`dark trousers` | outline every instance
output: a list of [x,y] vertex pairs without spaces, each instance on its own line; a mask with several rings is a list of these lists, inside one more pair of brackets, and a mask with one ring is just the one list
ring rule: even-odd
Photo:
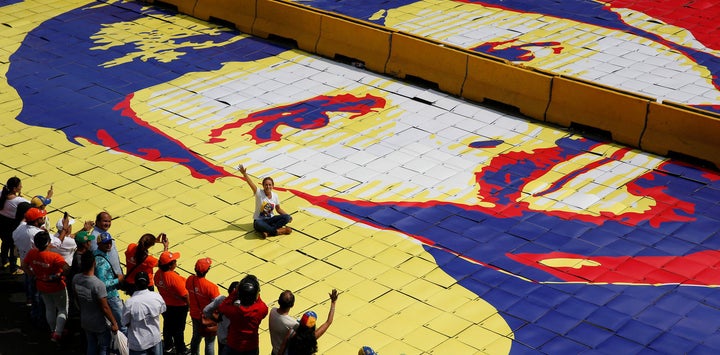
[[167,306],[166,310],[163,314],[163,344],[166,351],[175,347],[176,353],[184,353],[187,349],[187,348],[184,338],[184,334],[189,307],[187,305],[183,306]]
[[0,249],[0,257],[2,264],[9,263],[10,265],[10,269],[14,271],[17,267],[17,257],[15,254],[15,248],[14,241],[12,237],[12,233],[18,225],[14,220],[1,215],[0,216],[0,238],[2,243]]

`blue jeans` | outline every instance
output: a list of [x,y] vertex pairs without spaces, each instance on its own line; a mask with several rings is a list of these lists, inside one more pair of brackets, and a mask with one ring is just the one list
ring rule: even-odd
[[86,354],[91,355],[104,355],[108,354],[108,349],[110,342],[110,332],[108,328],[103,332],[98,333],[86,330],[85,332],[87,340],[87,349]]
[[118,325],[119,330],[125,335],[127,336],[127,326],[121,323],[121,318],[123,307],[123,302],[119,296],[114,297],[107,297],[107,301],[113,315]]
[[199,354],[199,347],[200,343],[204,338],[205,344],[204,355],[213,355],[215,354],[214,350],[216,337],[215,335],[211,336],[204,337],[200,334],[199,330],[202,324],[200,319],[191,318],[192,322],[193,329],[191,343],[191,354],[195,355]]
[[261,233],[266,233],[271,236],[277,236],[277,229],[283,227],[289,223],[292,219],[290,215],[284,214],[276,215],[270,218],[262,219],[255,219],[253,225],[255,230]]
[[130,349],[129,352],[130,355],[163,355],[163,351],[162,340],[155,345],[145,350],[139,351],[135,351]]

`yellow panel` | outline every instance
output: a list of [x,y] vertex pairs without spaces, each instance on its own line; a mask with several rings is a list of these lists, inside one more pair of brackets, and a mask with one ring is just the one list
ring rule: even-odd
[[[478,353],[478,349],[471,346],[462,342],[456,338],[450,338],[433,349],[432,352],[434,354],[469,354]],[[507,352],[506,348],[503,353]]]
[[[177,7],[178,12],[189,15],[193,15],[193,9],[197,1],[198,0],[163,0],[160,2],[167,4],[173,5]],[[156,0],[145,0],[149,3],[154,3]]]
[[599,85],[565,77],[555,77],[553,81],[551,99],[546,116],[546,121],[558,124],[564,127],[569,127],[572,123],[576,123],[610,132],[613,140],[636,147],[640,145],[640,138],[645,125],[648,103],[653,99],[603,87]]
[[426,323],[425,326],[449,337],[454,337],[462,331],[472,325],[474,323],[464,319],[452,313],[446,312],[434,318]]
[[520,112],[530,117],[540,120],[545,120],[545,111],[549,105],[552,76],[513,65],[502,60],[476,55],[468,57],[468,70],[467,77],[462,90],[462,97],[479,102],[489,99],[518,108]]
[[338,54],[347,57],[361,60],[367,69],[377,72],[384,72],[390,51],[390,31],[374,24],[363,22],[353,19],[345,19],[334,16],[323,16],[321,23],[320,37],[317,46],[317,53],[333,59]]
[[444,335],[424,327],[419,327],[403,337],[403,339],[406,343],[415,345],[423,349],[428,349],[433,348],[439,345],[449,338]]
[[439,89],[451,94],[460,95],[466,75],[468,54],[462,51],[453,49],[439,43],[401,33],[392,33],[390,56],[384,72],[390,75],[405,78],[410,75],[438,84]]
[[641,141],[641,149],[664,155],[674,152],[708,161],[720,168],[720,145],[717,138],[720,134],[720,115],[714,115],[706,111],[701,113],[691,108],[680,105],[651,103],[649,108],[647,126]]
[[345,291],[351,288],[358,283],[365,279],[356,274],[346,270],[341,269],[331,275],[326,276],[323,280],[325,283],[341,292]]
[[316,44],[320,35],[320,28],[321,16],[319,13],[301,5],[276,1],[258,1],[256,9],[256,18],[252,28],[252,34],[263,38],[267,38],[272,35],[295,40],[300,49],[311,52],[315,52]]
[[198,0],[193,12],[193,16],[208,21],[210,17],[233,23],[237,29],[245,33],[250,33],[255,17],[256,0]]

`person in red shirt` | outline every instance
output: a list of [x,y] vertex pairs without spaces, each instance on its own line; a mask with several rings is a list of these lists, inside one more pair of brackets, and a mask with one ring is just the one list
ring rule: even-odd
[[231,321],[228,331],[227,345],[224,350],[224,355],[255,355],[259,354],[259,327],[260,323],[268,314],[268,307],[262,300],[259,295],[260,287],[257,278],[253,275],[248,275],[240,281],[239,286],[220,304],[219,309],[220,313]]
[[213,261],[209,258],[202,258],[196,261],[195,268],[195,274],[188,277],[185,287],[189,293],[190,303],[190,315],[192,320],[193,328],[191,343],[191,354],[198,355],[200,342],[205,339],[205,355],[214,355],[216,332],[207,332],[203,326],[202,319],[203,309],[214,299],[220,295],[218,286],[205,278],[210,268]]
[[163,251],[168,251],[169,242],[167,236],[163,233],[159,234],[157,238],[153,234],[146,233],[139,239],[138,243],[131,243],[125,252],[127,273],[124,280],[128,285],[127,293],[132,294],[135,288],[135,275],[142,270],[148,274],[150,282],[148,289],[154,292],[154,274],[153,270],[158,264],[158,259],[149,254],[149,249],[157,243],[162,243],[164,247]]
[[186,279],[175,271],[180,254],[179,252],[174,252],[164,251],[160,256],[158,270],[154,277],[154,283],[166,304],[166,311],[162,313],[163,317],[163,332],[164,348],[166,353],[186,354],[187,352],[184,336],[186,321],[189,308],[189,302],[188,293],[185,287]]
[[[70,267],[61,255],[47,250],[50,243],[50,235],[46,230],[36,233],[33,239],[36,248],[29,251],[23,261],[23,266],[26,272],[34,277],[36,281],[36,286],[45,304],[46,320],[52,331],[51,340],[57,342],[61,339],[67,318],[68,308],[68,298],[66,284],[63,275]],[[62,233],[70,233],[68,228],[64,228]]]

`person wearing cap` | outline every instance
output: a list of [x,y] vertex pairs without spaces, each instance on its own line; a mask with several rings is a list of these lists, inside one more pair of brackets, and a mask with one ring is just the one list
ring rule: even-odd
[[[105,285],[107,293],[107,300],[112,313],[117,320],[121,318],[123,307],[123,302],[120,296],[118,288],[124,277],[123,273],[117,274],[115,271],[108,256],[112,249],[113,244],[113,237],[108,233],[100,233],[96,239],[98,248],[92,252],[96,259],[96,265],[95,274]],[[127,335],[127,327],[121,322],[119,325],[119,329],[123,334]]]
[[[81,326],[86,336],[87,345],[86,354],[96,354],[103,355],[108,354],[108,349],[110,342],[110,332],[118,332],[118,321],[113,315],[107,302],[107,292],[104,284],[94,274],[96,261],[93,252],[86,251],[79,256],[80,260],[81,272],[72,277],[73,297],[79,305]],[[75,238],[87,240],[81,244],[85,245],[89,244],[88,236],[95,237],[85,231],[82,235]],[[84,245],[82,249],[88,249]],[[109,320],[109,325],[105,322]]]
[[50,242],[50,234],[46,231],[41,231],[34,236],[34,243],[36,248],[29,251],[24,260],[23,265],[25,272],[30,273],[35,277],[37,290],[39,291],[45,306],[45,313],[47,322],[53,332],[50,339],[57,342],[61,339],[67,317],[68,307],[68,298],[65,280],[63,275],[70,267],[60,255],[47,250]]
[[189,307],[188,293],[185,287],[186,279],[175,271],[177,266],[177,261],[180,256],[179,252],[164,251],[160,256],[158,270],[154,277],[155,286],[165,302],[167,307],[166,311],[162,313],[163,317],[163,329],[164,349],[166,353],[171,352],[178,354],[187,354],[187,349],[184,336]]
[[[85,253],[93,254],[89,250],[90,240],[96,238],[89,233],[89,231],[81,230],[75,234],[74,238],[66,237],[63,240],[73,240],[73,244],[76,245],[73,257],[71,259],[70,268],[67,272],[66,276],[69,281],[67,287],[67,292],[70,297],[68,317],[68,322],[66,328],[70,328],[70,324],[77,324],[77,321],[80,320],[80,306],[77,299],[73,297],[74,293],[74,285],[72,281],[74,276],[83,272],[82,261],[81,257]],[[64,223],[58,223],[61,232]],[[57,252],[57,249],[51,249],[49,250]]]
[[163,355],[163,350],[162,339],[160,329],[160,315],[166,311],[166,305],[164,300],[158,293],[150,291],[148,288],[151,277],[144,271],[139,271],[135,276],[135,285],[136,289],[131,296],[125,303],[122,314],[121,323],[128,327],[128,346],[131,354]]
[[269,330],[272,348],[271,355],[277,355],[284,340],[289,331],[297,328],[298,324],[298,320],[289,315],[290,310],[294,306],[295,298],[292,292],[288,290],[284,290],[279,296],[278,301],[278,307],[274,307],[270,310],[268,326]]
[[198,355],[199,353],[200,342],[204,339],[205,343],[205,355],[214,355],[216,333],[212,332],[205,332],[202,321],[203,313],[203,309],[217,297],[220,295],[218,286],[211,281],[207,280],[206,276],[212,265],[212,260],[209,258],[201,258],[196,261],[194,270],[195,274],[188,277],[185,286],[189,294],[190,314],[192,322],[193,328],[191,343],[191,354]]
[[[113,217],[108,212],[102,211],[96,215],[96,219],[93,226],[92,234],[96,236],[95,240],[91,242],[91,250],[96,251],[98,247],[97,243],[100,239],[101,234],[109,236],[112,241],[112,236],[109,231],[112,224]],[[115,243],[111,243],[111,249],[105,254],[110,263],[116,275],[123,275],[123,270],[120,263],[120,257]]]
[[264,237],[291,234],[292,228],[285,226],[292,221],[292,217],[281,208],[278,195],[273,191],[274,185],[274,180],[270,177],[265,177],[262,181],[262,189],[258,189],[256,185],[248,175],[245,167],[241,164],[238,169],[251,189],[255,198],[255,211],[253,217],[253,228]]
[[[14,243],[17,249],[20,260],[24,260],[30,250],[34,248],[34,244],[33,239],[35,235],[44,230],[40,227],[45,223],[46,212],[35,208],[31,208],[26,211],[24,218],[25,222],[20,224],[15,230],[12,235]],[[40,312],[38,307],[39,301],[39,297],[35,285],[35,281],[32,275],[26,273],[24,278],[26,297],[26,305],[31,307],[31,315],[38,315]]]
[[[64,227],[64,221],[65,217],[61,217],[55,224],[57,232],[51,235],[51,243],[49,250],[60,254],[66,261],[69,265],[73,265],[73,257],[78,246],[74,237],[68,233],[63,234],[62,231]],[[93,226],[92,221],[86,221],[81,231],[85,231],[88,232],[92,230]],[[67,222],[67,227],[71,226],[75,223],[74,219],[68,217]],[[65,237],[70,235],[70,238]]]
[[327,320],[320,326],[316,328],[317,314],[313,311],[308,311],[301,317],[299,325],[295,331],[290,331],[287,336],[280,349],[280,354],[285,354],[286,350],[288,355],[295,355],[314,354],[318,351],[317,341],[327,330],[333,322],[335,310],[335,306],[338,296],[337,290],[333,289],[329,295],[331,302]]
[[163,252],[168,250],[169,241],[164,233],[160,233],[156,238],[153,234],[146,233],[139,238],[138,243],[131,243],[125,251],[126,263],[127,272],[125,276],[125,282],[130,285],[130,289],[134,288],[135,280],[135,276],[138,272],[143,271],[147,273],[150,277],[149,290],[154,291],[154,269],[158,264],[158,259],[154,256],[149,254],[149,249],[157,243],[162,242],[163,246]]
[[[226,295],[219,295],[203,309],[203,314],[206,318],[215,320],[218,324],[217,332],[218,354],[223,354],[227,343],[227,338],[229,323],[229,319],[219,314],[218,306],[226,299]],[[239,281],[233,281],[227,289],[228,295],[232,294],[237,288],[239,284]]]
[[[45,197],[41,195],[35,195],[30,201],[31,205],[36,208],[41,209],[46,209],[46,206],[50,204],[52,200],[51,199],[50,197]],[[48,195],[52,197],[52,194]]]
[[[240,282],[237,289],[232,293],[222,302],[218,308],[221,314],[230,320],[228,332],[227,345],[224,350],[224,355],[249,354],[259,354],[259,326],[261,322],[268,314],[268,307],[263,301],[260,296],[260,286],[257,278],[253,275],[247,275]],[[235,304],[237,300],[239,304]]]
[[359,355],[378,355],[371,347],[367,346],[363,346],[359,349],[358,354]]

